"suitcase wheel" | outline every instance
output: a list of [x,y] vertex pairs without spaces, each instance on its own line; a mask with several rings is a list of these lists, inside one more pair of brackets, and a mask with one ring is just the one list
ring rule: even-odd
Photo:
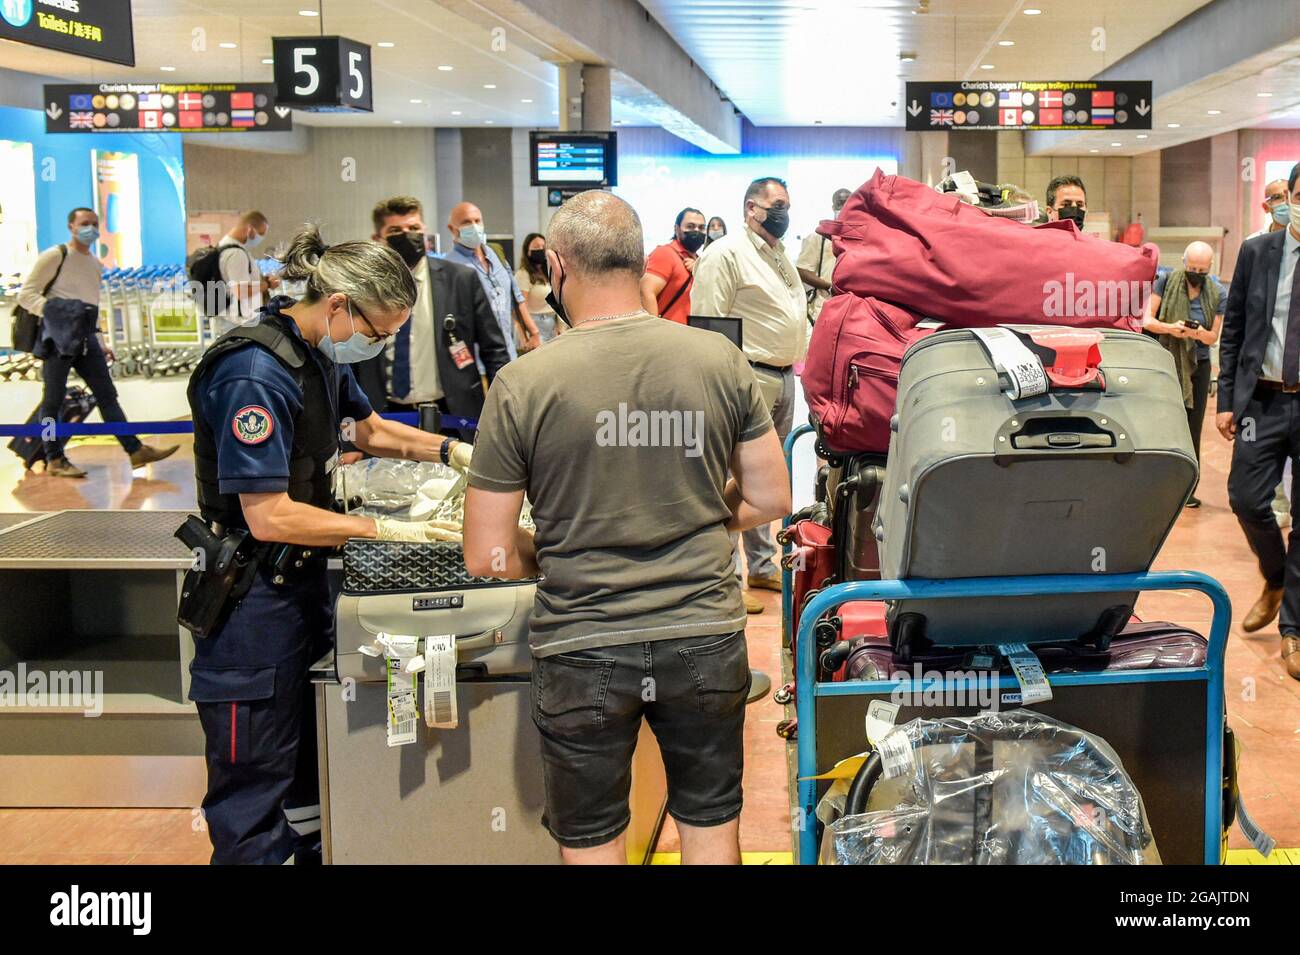
[[797,720],[783,720],[777,724],[776,729],[777,735],[786,740],[792,740],[797,738]]
[[793,688],[789,683],[774,691],[773,696],[773,700],[780,705],[786,705],[792,702],[794,697]]

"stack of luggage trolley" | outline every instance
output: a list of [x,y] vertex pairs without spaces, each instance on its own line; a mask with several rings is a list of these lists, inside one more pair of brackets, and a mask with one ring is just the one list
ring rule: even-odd
[[[1222,586],[1199,572],[1148,572],[1196,482],[1198,472],[1172,357],[1155,339],[1133,332],[1132,314],[1086,322],[997,325],[995,320],[925,324],[921,302],[882,303],[856,266],[853,215],[887,217],[879,192],[898,202],[903,186],[878,174],[822,232],[836,237],[836,289],[813,333],[804,381],[813,423],[794,430],[785,443],[788,463],[800,438],[814,433],[820,465],[815,503],[792,516],[783,530],[783,636],[791,651],[793,680],[776,695],[797,712],[777,730],[797,742],[798,861],[873,864],[896,862],[1216,863],[1237,810],[1234,743],[1224,717],[1223,660],[1231,610]],[[1140,591],[1199,590],[1214,604],[1210,639],[1170,623],[1141,622],[1132,612]],[[990,255],[1009,227],[1018,241],[1033,230],[1017,221],[991,219]],[[1066,234],[1055,224],[1045,242]]]

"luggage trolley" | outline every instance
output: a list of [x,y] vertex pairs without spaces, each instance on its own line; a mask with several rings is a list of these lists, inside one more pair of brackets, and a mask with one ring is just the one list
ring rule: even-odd
[[195,300],[186,287],[184,268],[179,266],[161,266],[145,270],[142,285],[146,290],[143,314],[147,317],[147,330],[150,360],[145,369],[146,375],[188,374],[198,362],[204,347],[204,319]]
[[[1033,707],[1108,739],[1141,789],[1146,800],[1159,845],[1168,839],[1167,861],[1217,863],[1221,860],[1224,814],[1224,656],[1231,615],[1230,599],[1218,581],[1198,572],[1172,572],[969,578],[949,580],[868,580],[834,584],[811,597],[799,617],[794,665],[798,724],[797,794],[800,823],[798,849],[800,865],[817,862],[817,773],[860,749],[861,729],[846,736],[832,731],[848,724],[859,728],[869,697],[889,699],[894,691],[920,692],[937,681],[923,679],[918,686],[907,681],[818,682],[815,625],[819,617],[847,602],[986,597],[1025,597],[1066,593],[1113,593],[1166,590],[1196,590],[1213,602],[1213,620],[1203,665],[1156,670],[1056,673],[1048,675],[1055,699]],[[1144,710],[1176,705],[1186,720],[1162,720],[1163,747],[1153,747],[1149,734],[1142,736]],[[1113,690],[1122,710],[1096,706],[1098,689]],[[783,616],[796,612],[789,604],[792,583],[789,569],[783,571]],[[1016,692],[1020,686],[1012,675],[997,675],[997,692]],[[793,429],[784,446],[788,466],[795,442],[811,428]],[[1163,789],[1164,776],[1181,769],[1184,776]],[[1181,792],[1201,790],[1195,805],[1180,797]],[[828,723],[819,739],[818,720],[820,711]],[[1203,766],[1188,765],[1191,753],[1203,758]],[[1160,758],[1160,767],[1143,764]]]

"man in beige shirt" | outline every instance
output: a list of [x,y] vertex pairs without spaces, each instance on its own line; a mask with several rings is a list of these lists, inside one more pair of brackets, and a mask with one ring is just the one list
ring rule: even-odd
[[[795,383],[792,366],[804,357],[807,346],[808,325],[803,285],[781,242],[789,224],[789,195],[784,181],[769,176],[751,182],[744,195],[744,227],[709,245],[698,259],[691,296],[691,315],[741,318],[743,350],[755,374],[780,439],[784,441],[792,427]],[[773,561],[776,553],[769,527],[762,525],[743,532],[749,587],[780,591],[780,575]]]

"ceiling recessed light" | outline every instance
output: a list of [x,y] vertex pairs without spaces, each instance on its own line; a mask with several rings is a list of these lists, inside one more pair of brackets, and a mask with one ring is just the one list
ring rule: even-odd
[[1210,109],[1206,111],[1208,115],[1219,115],[1223,112],[1218,109]]
[[437,67],[438,71],[448,72],[453,71],[454,67],[448,64],[442,64]]
[[1111,142],[1110,145],[1112,147],[1121,147],[1123,144],[1120,142]]
[[305,17],[316,17],[320,14],[315,10],[310,10],[304,9],[298,11],[298,15]]
[[177,68],[174,66],[161,66],[160,69],[161,71],[170,72],[174,72]]
[[1149,138],[1148,134],[1142,133],[1143,134],[1139,134],[1135,137],[1138,139],[1145,139]]
[[273,65],[274,61],[273,58],[268,57],[261,60],[261,63],[265,65]]
[[490,90],[497,89],[496,84],[484,84],[482,88]]
[[1000,40],[997,45],[1004,47],[1010,47],[1015,45],[1015,41],[1011,40]]
[[1180,128],[1181,124],[1177,123],[1168,123],[1166,128]]
[[422,100],[417,98],[411,98],[408,103],[414,104],[418,104],[422,103]]
[[218,47],[225,49],[233,49],[237,48],[237,44],[233,42],[220,42]]
[[450,114],[454,116],[458,116],[462,115],[462,110],[452,110]]
[[1255,94],[1259,97],[1264,98],[1271,97],[1275,94],[1269,91],[1262,91]]
[[1089,151],[1091,153],[1098,153],[1100,149],[1094,148],[1090,148]]
[[377,47],[386,48],[393,48],[395,45],[395,43],[391,41],[381,41],[377,43]]
[[1031,16],[1036,16],[1042,13],[1041,9],[1035,8],[1027,8],[1022,11],[1024,15]]
[[992,70],[996,68],[994,64],[981,64],[980,69],[987,70]]
[[529,98],[521,98],[521,103],[525,104],[529,104],[533,103],[533,99]]
[[489,125],[494,123],[494,121],[490,119],[486,119],[485,121],[484,119],[484,124],[489,124]]

